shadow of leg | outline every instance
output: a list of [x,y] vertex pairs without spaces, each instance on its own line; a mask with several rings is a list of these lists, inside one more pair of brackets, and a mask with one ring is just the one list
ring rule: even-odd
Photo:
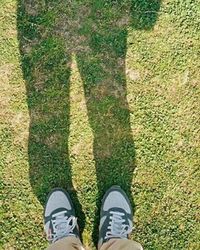
[[120,185],[127,193],[133,205],[131,190],[132,180],[134,168],[134,146],[130,123],[130,117],[128,103],[126,97],[125,57],[126,51],[126,30],[117,30],[116,33],[112,33],[102,36],[98,34],[93,34],[91,40],[95,38],[94,48],[90,43],[90,51],[78,54],[77,59],[82,78],[84,82],[86,100],[90,124],[94,134],[94,141],[93,145],[97,179],[98,191],[98,195],[96,204],[97,208],[93,236],[94,243],[97,243],[98,236],[98,228],[100,205],[102,197],[106,190],[113,185]]
[[32,5],[21,1],[18,10],[18,36],[20,43],[20,47],[22,66],[27,92],[27,99],[30,117],[29,140],[28,150],[30,170],[30,180],[33,191],[43,206],[46,200],[47,195],[52,188],[58,187],[62,187],[70,193],[76,209],[77,215],[80,219],[80,229],[83,230],[85,219],[75,191],[72,182],[71,170],[68,151],[69,121],[69,82],[71,62],[71,56],[69,52],[66,52],[66,47],[63,40],[51,30],[46,30],[45,23],[48,19],[48,10],[39,7],[38,13]]

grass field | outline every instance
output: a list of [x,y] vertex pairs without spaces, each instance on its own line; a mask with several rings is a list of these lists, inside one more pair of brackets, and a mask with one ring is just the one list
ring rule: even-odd
[[0,249],[44,249],[48,245],[43,232],[43,208],[48,192],[54,187],[59,186],[68,190],[75,204],[85,246],[94,249],[97,238],[98,208],[103,192],[114,183],[123,187],[129,195],[135,211],[134,216],[135,227],[132,238],[140,242],[147,250],[200,250],[199,204],[200,162],[200,94],[199,77],[200,13],[198,0],[156,0],[94,1],[86,0],[74,1],[0,0],[0,161],[0,187],[1,191],[0,208]]

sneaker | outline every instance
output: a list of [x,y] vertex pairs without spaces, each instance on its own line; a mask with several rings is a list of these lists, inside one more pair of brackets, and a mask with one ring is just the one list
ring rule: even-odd
[[102,244],[106,242],[110,239],[117,238],[122,239],[126,238],[127,239],[129,235],[132,231],[133,224],[132,221],[133,214],[130,202],[127,196],[123,190],[118,186],[112,186],[106,193],[103,198],[100,216],[99,237],[98,248],[99,250],[102,245]]
[[68,194],[63,190],[59,188],[57,188],[52,190],[48,196],[45,208],[44,215],[44,224],[45,222],[44,228],[47,236],[47,240],[51,243],[53,243],[60,239],[64,237],[70,236],[74,236],[80,238],[79,236],[79,232],[77,223],[77,219],[75,216],[75,211],[71,200]]

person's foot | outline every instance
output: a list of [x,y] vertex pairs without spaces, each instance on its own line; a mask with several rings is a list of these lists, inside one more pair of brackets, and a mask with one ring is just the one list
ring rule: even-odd
[[129,235],[132,231],[133,224],[132,221],[132,217],[133,215],[131,205],[129,200],[127,196],[123,190],[118,186],[112,186],[105,194],[102,201],[101,211],[100,215],[99,236],[98,248],[99,250],[102,245],[102,244],[106,242],[110,239],[117,238],[128,238]]
[[79,238],[79,232],[77,223],[77,219],[75,216],[75,211],[71,200],[68,194],[63,189],[57,188],[52,190],[48,196],[44,212],[44,221],[45,225],[44,226],[48,241],[52,243],[64,237],[70,236],[74,236]]

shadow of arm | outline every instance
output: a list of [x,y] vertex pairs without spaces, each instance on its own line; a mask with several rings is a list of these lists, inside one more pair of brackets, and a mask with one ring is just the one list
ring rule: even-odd
[[141,30],[149,30],[153,28],[156,22],[158,17],[158,13],[160,8],[161,2],[161,0],[132,0],[131,7],[131,25],[134,29]]

